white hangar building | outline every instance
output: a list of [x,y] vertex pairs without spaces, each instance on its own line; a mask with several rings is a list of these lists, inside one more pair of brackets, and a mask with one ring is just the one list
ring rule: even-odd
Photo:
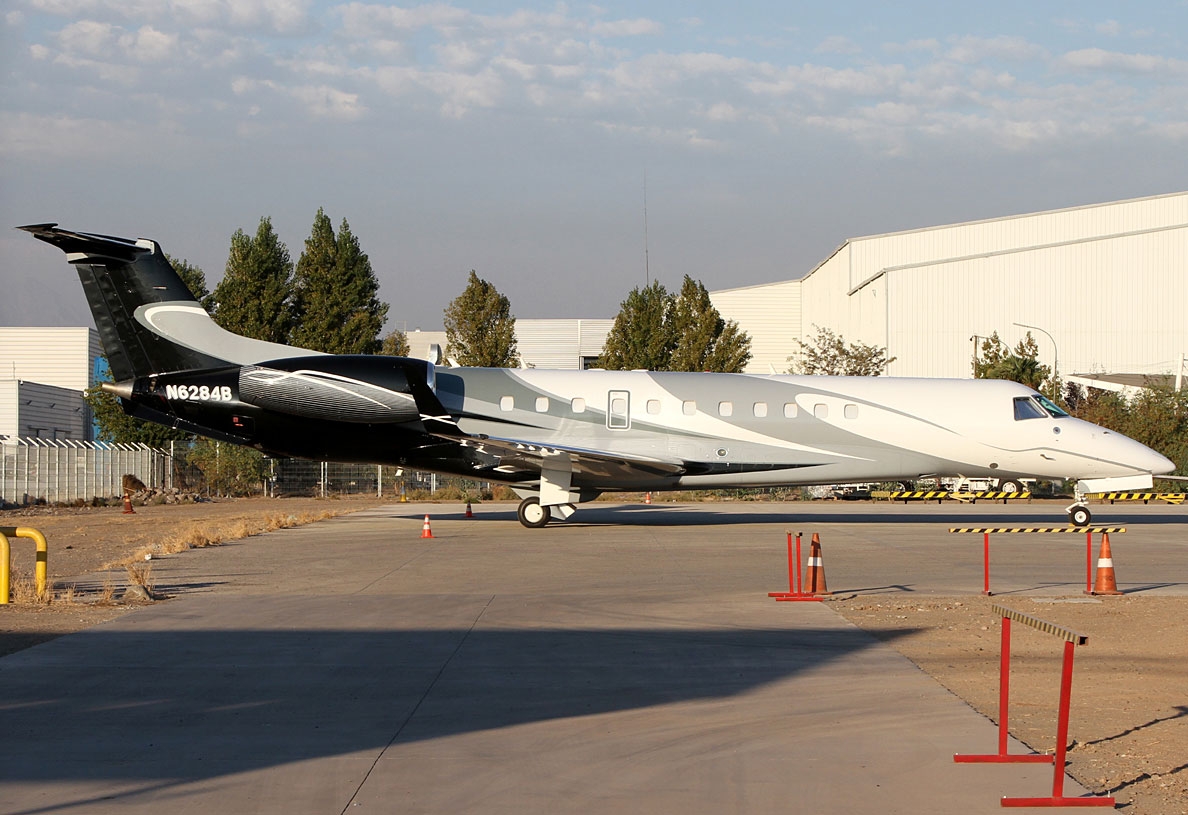
[[994,332],[1011,348],[1030,330],[1037,343],[1042,364],[1056,364],[1062,380],[1075,375],[1103,375],[1118,383],[1141,384],[1145,376],[1188,377],[1185,356],[1188,352],[1188,192],[850,239],[801,279],[710,293],[722,316],[737,321],[754,339],[749,373],[785,372],[799,339],[812,338],[815,326],[828,328],[845,339],[885,347],[896,360],[888,366],[887,375],[969,378],[976,344]]
[[95,362],[102,352],[98,334],[93,328],[79,327],[44,328],[0,327],[0,443],[28,437],[52,440],[90,440],[92,436],[91,415],[81,393],[95,381]]

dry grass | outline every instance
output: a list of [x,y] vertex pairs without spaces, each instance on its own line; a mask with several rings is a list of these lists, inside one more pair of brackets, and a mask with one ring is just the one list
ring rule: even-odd
[[46,589],[38,593],[35,576],[14,569],[10,576],[10,603],[25,605],[48,605],[55,600],[52,585],[47,584]]
[[259,518],[243,519],[211,524],[194,523],[155,542],[142,547],[123,559],[105,564],[104,569],[126,568],[131,576],[134,567],[141,567],[155,556],[173,554],[193,549],[219,545],[228,541],[237,540],[268,532],[309,524],[337,516],[342,513],[334,510],[325,510],[318,512],[305,512],[297,514],[272,513]]

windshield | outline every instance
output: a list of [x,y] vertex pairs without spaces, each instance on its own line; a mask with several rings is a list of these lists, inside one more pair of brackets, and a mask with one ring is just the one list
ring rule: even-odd
[[1040,418],[1063,418],[1069,415],[1054,403],[1040,394],[1034,394],[1029,397],[1017,397],[1013,400],[1014,404],[1014,420],[1020,420]]
[[1042,408],[1050,415],[1054,418],[1059,418],[1068,417],[1069,414],[1053,402],[1041,394],[1035,394],[1032,398],[1039,403]]

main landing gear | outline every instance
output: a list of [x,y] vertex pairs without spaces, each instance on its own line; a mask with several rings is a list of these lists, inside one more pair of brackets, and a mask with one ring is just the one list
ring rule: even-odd
[[520,523],[527,528],[540,528],[546,526],[551,519],[551,513],[549,507],[541,505],[538,497],[532,496],[522,500],[518,507],[517,513]]

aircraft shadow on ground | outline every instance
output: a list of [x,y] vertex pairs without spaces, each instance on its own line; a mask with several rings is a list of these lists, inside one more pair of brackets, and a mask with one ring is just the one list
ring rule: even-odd
[[[826,524],[932,524],[965,527],[1046,526],[1057,527],[1067,525],[1067,518],[1062,509],[1054,506],[1042,514],[1013,512],[1009,506],[960,506],[926,514],[896,511],[894,507],[872,511],[846,511],[846,504],[837,505],[837,510],[821,511],[820,505],[812,505],[812,512],[806,512],[795,503],[787,504],[787,510],[772,511],[769,504],[760,504],[742,511],[733,503],[733,511],[714,510],[714,504],[676,505],[602,505],[594,503],[581,506],[571,520],[551,523],[546,529],[599,526],[644,526],[667,527],[716,525],[744,525],[813,523]],[[1126,507],[1094,507],[1094,526],[1188,525],[1188,510],[1179,509],[1138,515],[1126,512]],[[515,508],[504,510],[483,510],[477,520],[517,521]],[[430,513],[434,522],[441,520],[465,520],[465,513],[451,508],[447,511]],[[408,513],[397,510],[390,517],[422,520],[424,513]]]
[[[877,640],[858,629],[736,630],[350,630],[126,631],[97,628],[0,659],[4,737],[0,753],[0,783],[129,782],[167,786],[310,759],[337,756],[478,731],[740,695],[873,646]],[[880,635],[883,640],[912,633],[907,628]]]

